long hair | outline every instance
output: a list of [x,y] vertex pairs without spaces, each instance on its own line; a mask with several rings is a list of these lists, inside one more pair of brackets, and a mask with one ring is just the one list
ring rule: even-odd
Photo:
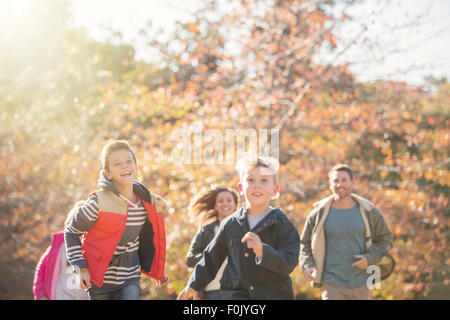
[[234,199],[237,208],[239,201],[238,193],[234,189],[222,186],[219,186],[203,192],[197,195],[190,203],[188,209],[190,220],[191,222],[196,221],[201,225],[212,222],[219,222],[218,214],[214,207],[215,207],[217,195],[221,192],[227,191],[231,193]]

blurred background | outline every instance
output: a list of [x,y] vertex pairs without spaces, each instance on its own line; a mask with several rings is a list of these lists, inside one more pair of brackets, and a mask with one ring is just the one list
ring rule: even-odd
[[[217,183],[237,188],[238,179],[233,164],[180,161],[174,154],[181,142],[172,136],[178,130],[192,130],[192,123],[201,121],[203,131],[215,129],[224,135],[227,130],[279,130],[279,148],[281,197],[276,202],[301,231],[314,202],[329,194],[327,172],[337,162],[348,163],[356,172],[356,192],[372,201],[382,210],[394,236],[392,254],[397,261],[396,272],[372,293],[373,299],[450,299],[449,280],[449,221],[450,49],[450,2],[443,0],[414,1],[290,0],[117,1],[1,0],[0,8],[0,299],[32,299],[32,283],[36,264],[51,241],[51,234],[62,230],[66,215],[75,202],[97,188],[96,182],[101,165],[99,159],[101,148],[110,139],[127,139],[136,151],[140,181],[169,201],[170,207],[166,217],[167,247],[167,271],[172,281],[164,289],[154,289],[149,278],[141,279],[142,299],[174,299],[186,284],[190,272],[185,263],[185,254],[198,226],[188,221],[186,209],[191,197]],[[319,290],[310,288],[298,266],[292,274],[297,299],[321,299]],[[213,150],[214,140],[203,139],[202,151]]]

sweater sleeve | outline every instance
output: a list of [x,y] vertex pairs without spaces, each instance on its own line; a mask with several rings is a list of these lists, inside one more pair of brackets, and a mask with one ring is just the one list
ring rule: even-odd
[[228,254],[224,229],[227,223],[223,223],[220,228],[218,232],[213,239],[208,245],[204,251],[201,260],[197,263],[191,276],[187,284],[192,288],[197,291],[201,291],[205,288],[207,284],[213,280],[222,265]]
[[392,234],[388,226],[385,221],[382,213],[377,209],[373,208],[371,212],[372,244],[365,255],[368,261],[368,265],[374,265],[391,249],[392,245]]
[[48,257],[51,247],[49,246],[41,257],[36,267],[33,284],[33,289],[34,299],[39,301],[42,297],[46,296],[45,297],[49,298],[46,293],[45,290],[45,277],[48,259]]
[[65,228],[64,232],[64,236],[66,248],[67,259],[71,265],[78,267],[86,267],[86,262],[82,253],[80,236],[88,232],[94,223],[98,220],[99,215],[97,195],[93,195],[81,205],[78,208],[76,212]]
[[190,245],[189,251],[188,251],[186,259],[186,263],[188,267],[195,267],[196,264],[200,261],[203,256],[203,252],[207,245],[206,240],[206,232],[205,227],[203,227],[198,230],[193,239]]
[[302,232],[300,238],[300,252],[299,263],[303,271],[307,269],[315,266],[315,262],[313,257],[311,244],[312,236],[315,225],[314,220],[315,222],[315,214],[316,210],[313,210],[308,216]]

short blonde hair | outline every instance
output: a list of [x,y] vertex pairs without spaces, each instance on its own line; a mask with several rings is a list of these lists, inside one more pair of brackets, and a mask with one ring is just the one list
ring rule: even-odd
[[109,166],[108,159],[110,154],[114,151],[122,149],[128,150],[132,155],[135,164],[137,164],[136,157],[130,145],[127,141],[123,140],[113,140],[105,145],[102,150],[101,154],[101,158],[102,166],[104,170],[109,171]]
[[279,161],[273,157],[267,156],[260,156],[253,152],[248,152],[236,163],[236,170],[238,171],[241,182],[244,174],[251,168],[264,167],[270,169],[273,173],[275,183],[277,183],[277,174],[279,167]]

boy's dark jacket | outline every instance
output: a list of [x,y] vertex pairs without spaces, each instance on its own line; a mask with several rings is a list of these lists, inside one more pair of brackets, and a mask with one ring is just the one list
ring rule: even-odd
[[[188,284],[192,288],[197,291],[202,291],[207,284],[213,279],[226,257],[229,258],[221,279],[221,292],[224,299],[295,299],[290,274],[294,270],[298,263],[300,239],[297,229],[279,208],[273,208],[266,217],[250,230],[245,209],[241,208],[229,217],[222,221],[220,228],[217,234],[204,251],[203,257],[196,266]],[[248,231],[258,234],[263,244],[263,255],[261,261],[257,262],[253,250],[247,248],[247,244],[240,242]]]

